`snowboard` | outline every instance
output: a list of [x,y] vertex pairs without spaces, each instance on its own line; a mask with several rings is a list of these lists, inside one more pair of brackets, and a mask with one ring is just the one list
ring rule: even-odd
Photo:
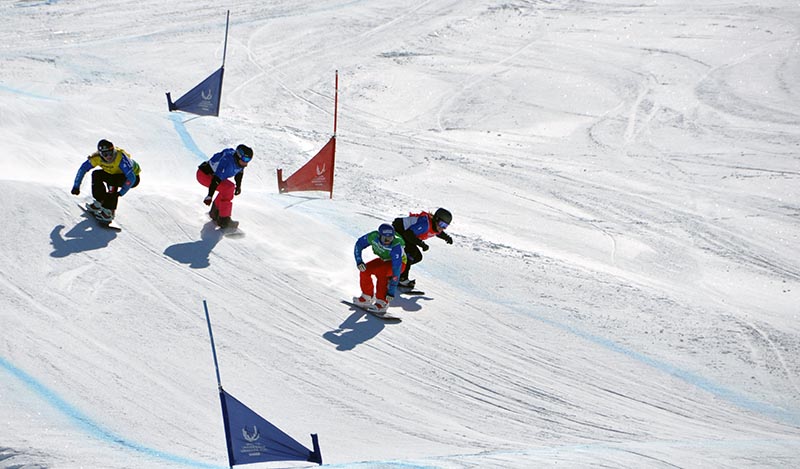
[[232,221],[228,226],[224,228],[219,226],[218,229],[224,236],[229,237],[235,238],[244,236],[244,232],[239,228],[239,221]]
[[99,220],[92,211],[90,211],[85,205],[77,204],[83,211],[85,216],[94,219],[99,226],[103,228],[118,232],[122,232],[122,228],[112,222],[107,222]]
[[385,314],[381,315],[364,307],[358,305],[352,302],[344,300],[341,300],[342,303],[346,305],[351,306],[366,312],[377,318],[384,320],[391,321],[399,321],[403,319],[387,311]]
[[239,229],[239,221],[235,220],[231,220],[229,224],[224,228],[218,225],[218,221],[213,214],[209,212],[209,216],[214,223],[217,229],[223,236],[230,237],[244,237],[244,232]]

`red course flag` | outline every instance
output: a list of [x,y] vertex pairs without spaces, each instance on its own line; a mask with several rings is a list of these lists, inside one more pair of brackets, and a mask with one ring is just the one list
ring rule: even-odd
[[277,169],[278,187],[280,193],[299,191],[328,191],[332,196],[335,155],[336,137],[334,136],[329,141],[317,154],[302,167],[284,181],[282,178],[282,169]]

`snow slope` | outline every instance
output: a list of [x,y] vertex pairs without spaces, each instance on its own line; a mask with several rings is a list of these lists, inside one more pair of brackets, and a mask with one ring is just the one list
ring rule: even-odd
[[[202,301],[208,300],[224,389],[305,445],[318,432],[324,461],[332,467],[470,468],[475,467],[791,467],[800,465],[800,110],[800,8],[795,2],[581,1],[252,1],[209,2],[10,0],[0,4],[0,189],[6,212],[0,236],[0,468],[227,467],[224,434]],[[404,322],[387,324],[340,303],[359,291],[352,251],[356,237],[404,213],[442,206],[454,212],[453,246],[435,239],[412,275],[427,295],[399,298],[392,305]],[[76,170],[101,137],[127,149],[143,167],[142,184],[119,201],[119,233],[99,229],[78,207],[91,196],[87,179],[78,198],[68,193]],[[210,154],[242,141],[257,151],[233,208],[245,237],[222,237],[208,222],[194,170]],[[335,194],[277,194],[275,170],[293,172],[332,135],[335,70],[340,79]],[[177,98],[220,66],[227,8],[231,12],[221,116],[206,119],[167,112],[165,91]],[[299,462],[260,464],[264,467],[306,467]]]

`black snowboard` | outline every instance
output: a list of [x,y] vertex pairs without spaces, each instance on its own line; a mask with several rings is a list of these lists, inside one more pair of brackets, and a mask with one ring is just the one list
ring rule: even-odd
[[102,221],[97,218],[92,211],[88,210],[84,205],[78,204],[78,205],[83,211],[85,216],[92,219],[96,221],[96,222],[100,227],[118,232],[122,232],[122,228],[112,222],[108,222]]

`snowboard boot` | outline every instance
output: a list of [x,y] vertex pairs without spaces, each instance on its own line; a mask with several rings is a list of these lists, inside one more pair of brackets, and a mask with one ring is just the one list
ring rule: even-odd
[[353,298],[353,303],[358,306],[364,308],[368,307],[372,305],[372,297],[364,294],[361,295],[361,296]]
[[99,221],[107,224],[112,222],[115,216],[114,211],[103,207],[99,212],[95,213],[95,218]]
[[100,202],[95,199],[91,204],[86,203],[86,209],[93,214],[97,215],[102,209],[102,206]]
[[398,285],[401,287],[408,290],[413,289],[415,286],[415,280],[413,279],[406,279],[398,281]]
[[372,306],[368,307],[369,310],[379,316],[385,315],[388,309],[388,303],[385,301],[377,298],[375,302]]
[[238,227],[239,223],[238,221],[233,220],[229,217],[220,217],[216,220],[219,227],[223,229],[234,229]]
[[215,221],[218,221],[219,217],[219,211],[215,204],[212,204],[209,214],[210,218]]

